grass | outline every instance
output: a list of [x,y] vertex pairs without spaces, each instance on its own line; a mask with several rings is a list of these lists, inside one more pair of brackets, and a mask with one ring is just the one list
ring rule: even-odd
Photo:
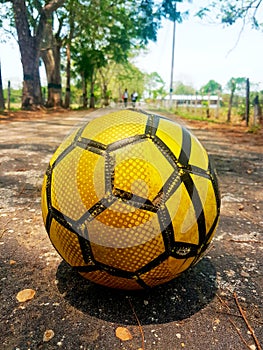
[[[210,109],[209,113],[210,113],[209,119],[206,114],[206,108],[200,108],[198,109],[182,107],[176,108],[166,108],[162,106],[155,106],[150,106],[151,110],[158,112],[170,113],[172,114],[188,120],[193,120],[210,123],[223,124],[228,124],[233,126],[236,125],[244,125],[244,120],[242,120],[242,116],[238,114],[237,108],[233,107],[232,112],[230,124],[227,120],[227,107],[221,107],[217,117],[217,113],[216,109]],[[257,126],[250,126],[251,131],[247,132],[256,132],[261,129],[258,124]],[[252,123],[252,114],[250,117],[250,123]]]

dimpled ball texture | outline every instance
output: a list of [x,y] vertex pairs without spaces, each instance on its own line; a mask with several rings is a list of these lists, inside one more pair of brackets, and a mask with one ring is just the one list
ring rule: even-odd
[[51,159],[44,178],[42,192],[42,211],[44,223],[51,242],[63,259],[85,278],[98,284],[114,288],[132,290],[148,288],[170,281],[195,264],[204,254],[213,237],[219,220],[220,200],[217,178],[206,151],[197,139],[188,130],[171,120],[164,117],[137,110],[121,110],[95,118],[70,134],[58,148]]

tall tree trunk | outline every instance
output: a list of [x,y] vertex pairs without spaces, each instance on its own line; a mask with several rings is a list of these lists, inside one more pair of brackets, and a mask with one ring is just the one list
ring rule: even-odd
[[71,59],[70,48],[70,44],[68,41],[66,48],[67,63],[66,66],[66,86],[65,99],[64,106],[65,108],[69,108],[70,106],[70,84],[71,74],[70,76],[71,70]]
[[41,57],[45,65],[48,86],[47,107],[52,107],[57,108],[61,107],[62,103],[62,97],[61,76],[60,72],[61,56],[60,52],[62,44],[62,42],[58,34],[53,35],[53,15],[51,14],[48,21],[46,25],[45,34],[45,39],[43,45],[42,44]]
[[[114,69],[113,67],[110,72],[110,70],[111,69],[103,68],[103,67],[99,69],[99,73],[101,78],[102,83],[102,97],[103,103],[102,101],[103,106],[109,106],[109,97],[108,86],[113,75]],[[113,63],[112,62],[112,66],[114,67],[117,65]]]
[[27,16],[27,10],[26,5],[24,0],[13,0],[13,8],[18,38],[18,42],[20,50],[21,55],[21,59],[23,70],[23,80],[22,103],[22,109],[30,109],[34,106],[39,105],[42,103],[41,89],[40,85],[39,66],[39,42],[35,36],[31,36]]
[[83,108],[87,108],[88,103],[87,92],[87,81],[85,76],[83,72],[82,75],[82,93],[83,99],[82,103]]
[[94,92],[95,88],[96,74],[96,70],[92,69],[92,71],[90,81],[90,102],[89,107],[94,109],[95,107],[95,96]]
[[231,120],[231,114],[233,102],[234,94],[235,90],[234,86],[231,90],[230,98],[229,100],[229,104],[227,116],[227,122],[230,122]]
[[0,110],[4,110],[5,108],[4,98],[3,91],[2,77],[1,70],[1,61],[0,64]]
[[29,27],[26,15],[27,11],[24,1],[14,0],[13,5],[14,12],[17,31],[19,48],[20,48],[22,66],[23,68],[23,80],[22,103],[22,109],[30,109],[34,106],[42,105],[42,98],[40,81],[39,68],[39,44],[38,40],[30,35]]
[[52,46],[52,47],[42,51],[41,56],[45,65],[46,73],[47,76],[48,88],[47,107],[51,107],[58,108],[62,106],[62,93],[61,78],[60,69],[61,57],[60,52],[61,46],[60,42],[56,42]]
[[94,109],[95,107],[95,97],[94,92],[95,80],[94,82],[92,78],[91,80],[90,93],[90,103],[89,107]]
[[34,30],[34,35],[31,35],[31,30],[27,16],[27,9],[25,0],[12,0],[15,23],[17,31],[19,48],[20,48],[22,66],[24,78],[23,79],[22,108],[26,109],[30,109],[43,104],[40,80],[39,69],[40,46],[42,42],[47,20],[53,12],[65,2],[65,0],[56,0],[46,1],[44,7],[39,12],[39,19],[38,24]]
[[103,83],[102,92],[103,92],[102,96],[103,100],[103,106],[109,106],[109,99],[107,87],[106,83]]
[[74,32],[74,4],[73,1],[70,7],[70,13],[69,17],[70,23],[70,29],[67,43],[66,48],[67,65],[66,66],[66,85],[65,102],[64,104],[65,108],[69,108],[70,106],[70,101],[71,95],[70,95],[71,75],[71,44]]

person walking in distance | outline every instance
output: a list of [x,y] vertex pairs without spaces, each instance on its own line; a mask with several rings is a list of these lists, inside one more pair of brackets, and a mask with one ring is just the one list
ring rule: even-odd
[[127,107],[128,99],[128,95],[129,97],[128,92],[127,88],[126,87],[125,90],[123,94],[124,107]]
[[132,106],[135,108],[136,103],[138,95],[136,91],[133,91],[132,95],[131,96]]

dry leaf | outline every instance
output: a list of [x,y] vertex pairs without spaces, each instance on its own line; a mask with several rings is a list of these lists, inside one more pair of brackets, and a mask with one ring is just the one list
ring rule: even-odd
[[24,302],[29,300],[33,298],[34,297],[36,292],[34,290],[30,289],[25,289],[21,291],[16,295],[16,299],[20,302]]
[[11,259],[9,262],[11,266],[12,265],[16,264],[16,261]]
[[128,329],[124,327],[117,327],[115,332],[116,334],[116,338],[117,336],[120,340],[125,341],[130,340],[132,339],[132,335]]
[[55,334],[53,330],[46,330],[44,333],[43,337],[43,341],[46,342],[50,340],[54,337]]

